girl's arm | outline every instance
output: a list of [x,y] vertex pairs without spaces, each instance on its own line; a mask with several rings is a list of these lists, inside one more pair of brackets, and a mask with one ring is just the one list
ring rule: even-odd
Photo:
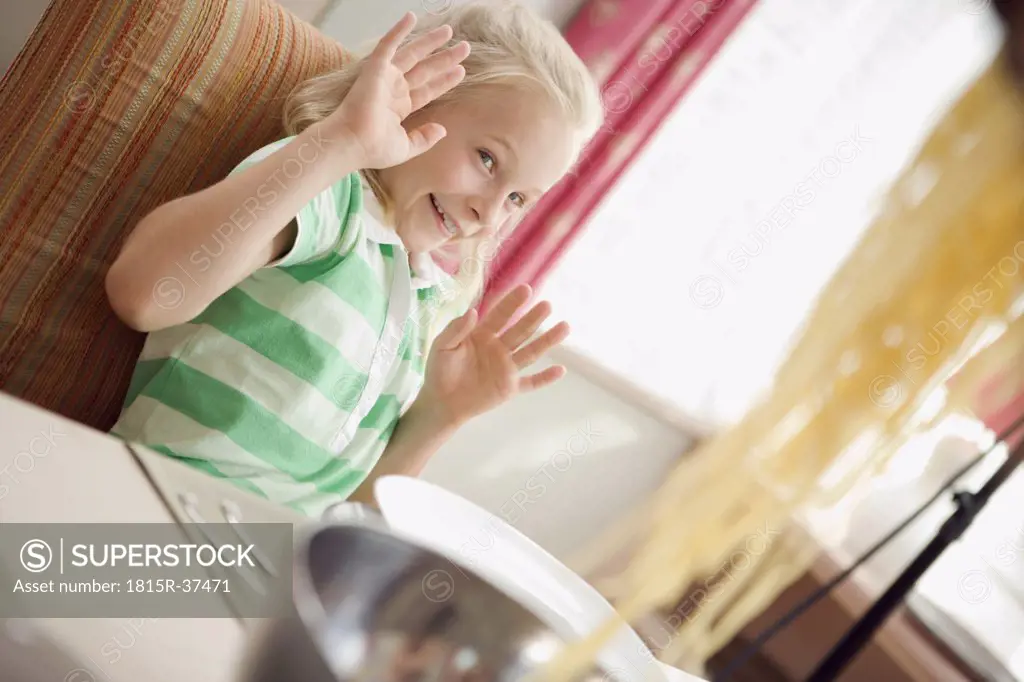
[[445,416],[443,411],[432,409],[428,402],[417,399],[400,419],[378,463],[355,491],[349,496],[348,501],[376,506],[373,487],[378,478],[388,475],[418,476],[428,461],[452,436],[459,427],[458,423]]
[[427,359],[424,386],[413,403],[400,419],[377,465],[348,499],[376,506],[372,487],[379,477],[391,474],[417,476],[429,460],[460,427],[477,416],[497,407],[516,395],[546,386],[562,377],[566,370],[562,365],[554,365],[532,375],[521,375],[521,371],[532,364],[565,339],[570,331],[563,321],[539,335],[535,335],[552,311],[546,300],[536,304],[514,322],[520,309],[527,305],[532,295],[531,287],[522,285],[512,289],[478,322],[476,311],[472,309],[450,323],[434,341]]
[[[186,322],[197,316],[216,298],[288,249],[295,237],[295,217],[304,206],[341,178],[359,169],[359,147],[351,137],[332,135],[331,143],[326,143],[320,124],[315,124],[270,156],[202,191],[166,203],[145,216],[134,229],[104,280],[108,299],[117,316],[134,329],[147,332]],[[178,288],[174,307],[159,299],[161,288]],[[192,257],[203,254],[203,246],[217,258],[202,257],[207,267],[198,267]]]
[[[106,276],[106,289],[112,308],[119,317],[138,331],[150,331],[190,321],[222,294],[286,249],[294,235],[293,218],[317,195],[348,174],[364,168],[388,168],[425,152],[447,133],[438,123],[427,123],[408,131],[401,124],[409,115],[457,85],[466,74],[461,64],[471,49],[466,42],[438,51],[452,36],[452,28],[447,25],[425,32],[403,44],[416,25],[416,16],[410,11],[387,33],[361,65],[359,76],[336,110],[269,157],[200,192],[162,205],[141,220]],[[190,260],[194,254],[210,262],[202,273]],[[215,259],[202,256],[203,245],[219,254]],[[174,306],[156,298],[170,293]]]

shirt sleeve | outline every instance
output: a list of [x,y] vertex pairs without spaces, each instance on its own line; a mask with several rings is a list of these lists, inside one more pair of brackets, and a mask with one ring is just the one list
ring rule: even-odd
[[[356,242],[361,227],[358,215],[361,204],[361,183],[357,172],[343,178],[319,194],[310,202],[301,208],[296,216],[297,232],[294,243],[281,257],[269,263],[264,267],[285,267],[313,262],[330,253],[343,254],[351,250]],[[270,205],[289,178],[286,168],[258,188],[255,199],[263,206]],[[294,138],[288,137],[268,145],[255,152],[238,164],[231,174],[237,173],[266,158],[286,145]],[[296,179],[302,174],[293,172],[292,176]]]

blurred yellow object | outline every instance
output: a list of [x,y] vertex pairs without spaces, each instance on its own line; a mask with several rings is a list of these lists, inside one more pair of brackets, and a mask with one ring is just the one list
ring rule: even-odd
[[[600,553],[612,552],[628,538],[642,538],[630,566],[607,587],[623,616],[631,622],[657,608],[675,604],[692,585],[703,585],[703,600],[677,621],[684,626],[661,653],[666,660],[700,665],[805,571],[820,550],[801,533],[784,533],[802,512],[831,507],[867,478],[876,475],[907,439],[950,411],[969,406],[981,383],[1022,351],[1024,322],[1015,306],[1024,288],[1024,106],[1000,58],[976,80],[933,131],[921,151],[890,190],[880,214],[819,299],[802,334],[767,395],[738,424],[702,446],[680,465],[650,503],[608,538]],[[556,663],[555,679],[570,679],[576,662],[590,657],[603,637],[599,634]],[[946,403],[936,405],[936,389],[946,386]],[[706,583],[725,568],[729,579]],[[962,366],[955,382],[946,382]],[[1014,383],[1024,389],[1019,372]]]

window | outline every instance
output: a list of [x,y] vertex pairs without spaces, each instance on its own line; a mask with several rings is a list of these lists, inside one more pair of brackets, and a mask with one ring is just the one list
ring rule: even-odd
[[[759,3],[631,169],[607,198],[585,233],[548,280],[544,293],[575,328],[570,345],[677,405],[686,414],[717,426],[737,420],[769,381],[816,296],[869,223],[880,197],[947,106],[990,60],[1001,40],[992,16],[968,13],[959,0],[878,0],[801,2],[779,0]],[[796,205],[789,220],[784,209]]]
[[[883,194],[960,92],[991,62],[1003,39],[988,2],[897,0],[775,0],[759,3],[616,188],[609,194],[585,233],[548,280],[544,294],[574,327],[570,346],[677,407],[684,414],[720,429],[739,418],[769,383],[819,293],[871,221]],[[1024,492],[1024,480],[1018,474],[992,502],[959,545],[944,556],[920,584],[912,600],[920,616],[941,632],[969,632],[977,646],[960,652],[979,667],[985,657],[1024,679],[1024,650],[1018,638],[1024,624],[1024,552],[1024,515],[1014,503]],[[848,540],[832,547],[852,557],[886,533],[992,436],[976,421],[955,417],[908,445],[873,489],[860,492],[854,516],[844,516]],[[863,580],[882,589],[930,538],[952,509],[945,499],[864,572]],[[997,451],[964,484],[975,490],[998,463]],[[872,505],[899,496],[905,511],[871,515]]]

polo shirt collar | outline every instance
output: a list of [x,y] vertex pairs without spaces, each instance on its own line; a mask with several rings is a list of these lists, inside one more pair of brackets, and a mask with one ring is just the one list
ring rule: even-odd
[[453,278],[439,266],[428,253],[408,253],[398,234],[385,224],[383,208],[365,179],[360,175],[363,192],[364,221],[363,219],[364,234],[367,238],[379,244],[387,244],[395,246],[408,257],[412,274],[412,286],[417,289],[422,289],[439,286]]

